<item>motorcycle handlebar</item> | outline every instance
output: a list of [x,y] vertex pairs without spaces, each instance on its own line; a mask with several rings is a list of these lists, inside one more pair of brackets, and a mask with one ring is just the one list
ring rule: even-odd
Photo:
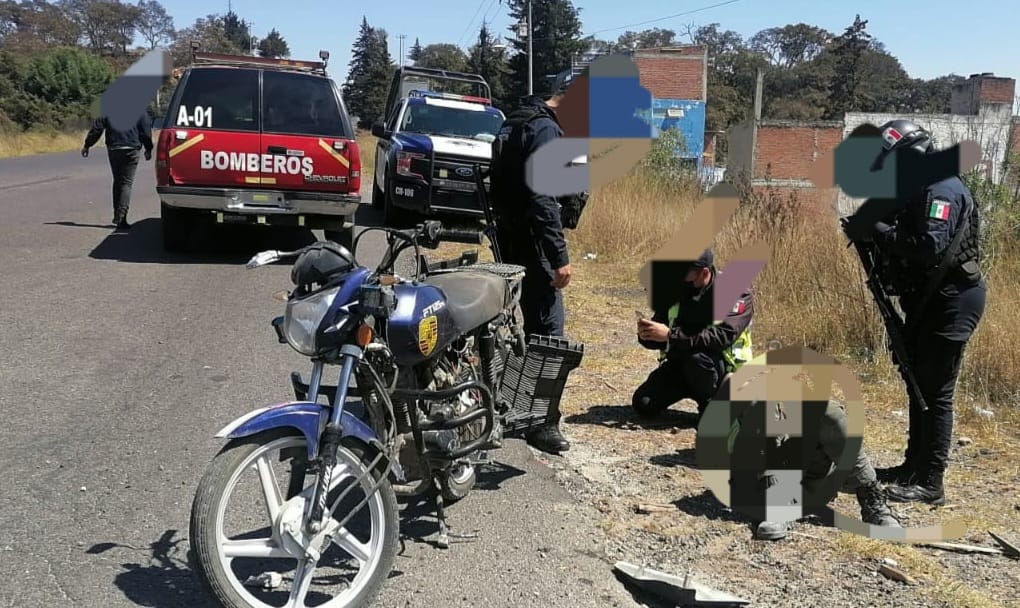
[[483,240],[483,236],[481,232],[473,231],[450,229],[441,229],[437,231],[436,241],[454,242],[468,244],[482,244]]

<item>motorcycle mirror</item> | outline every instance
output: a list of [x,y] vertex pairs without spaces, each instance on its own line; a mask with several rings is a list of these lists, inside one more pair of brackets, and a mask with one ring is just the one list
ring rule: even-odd
[[280,252],[273,250],[261,252],[252,257],[246,265],[246,268],[251,269],[266,265],[278,261]]

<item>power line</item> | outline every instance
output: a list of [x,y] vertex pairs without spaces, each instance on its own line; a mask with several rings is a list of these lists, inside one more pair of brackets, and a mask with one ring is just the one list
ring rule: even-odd
[[[598,34],[626,29],[648,24],[676,18],[740,2],[742,0],[728,0],[726,1],[670,15],[649,20],[611,28],[596,31],[583,36],[583,38],[590,38]],[[536,41],[556,40],[556,37],[547,37],[545,38],[535,38]]]
[[458,39],[457,46],[460,46],[461,42],[466,34],[470,29],[475,19],[481,11],[481,10],[485,3],[485,0],[480,0],[477,8],[475,13],[467,24],[464,30]]

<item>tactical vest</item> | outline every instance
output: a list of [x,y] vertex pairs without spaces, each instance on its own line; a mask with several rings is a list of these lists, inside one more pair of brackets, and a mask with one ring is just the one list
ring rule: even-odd
[[[743,365],[752,359],[752,342],[750,332],[750,328],[753,324],[753,320],[744,331],[742,331],[732,345],[723,350],[722,354],[726,367],[727,373],[733,373]],[[672,327],[679,313],[679,304],[675,304],[668,310],[667,317],[667,326]],[[659,352],[659,362],[663,361],[668,354],[664,351]],[[712,325],[720,325],[723,321],[715,321]]]
[[[965,285],[974,285],[981,279],[980,266],[980,224],[979,209],[975,200],[968,193],[963,192],[965,206],[962,210],[965,214],[969,210],[969,215],[962,219],[943,254],[937,258],[923,263],[885,260],[883,271],[888,286],[893,295],[915,294],[939,285],[929,286],[930,282],[936,280],[941,284],[954,283]],[[959,231],[967,230],[953,252],[953,242]],[[941,278],[937,276],[943,260],[947,266]]]
[[522,216],[517,208],[530,194],[530,190],[527,186],[525,161],[521,144],[523,130],[526,125],[542,117],[548,117],[555,120],[544,108],[528,104],[514,111],[507,117],[492,143],[492,152],[490,166],[490,197],[493,209],[501,221],[513,223]]
[[[527,104],[510,114],[504,122],[492,144],[490,167],[490,197],[493,209],[500,221],[512,227],[520,225],[522,216],[519,205],[531,195],[531,189],[527,186],[525,161],[521,145],[522,133],[525,126],[537,119],[547,117],[559,124],[555,116],[542,107],[535,105]],[[575,229],[588,201],[587,192],[559,197],[561,226],[568,229]]]

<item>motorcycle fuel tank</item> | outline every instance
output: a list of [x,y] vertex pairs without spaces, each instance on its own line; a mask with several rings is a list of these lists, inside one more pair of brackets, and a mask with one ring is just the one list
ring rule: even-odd
[[436,287],[425,284],[410,285],[403,284],[394,286],[397,308],[390,315],[387,322],[387,336],[390,348],[398,365],[414,365],[429,359],[442,350],[458,337],[457,328],[450,315],[444,293]]

